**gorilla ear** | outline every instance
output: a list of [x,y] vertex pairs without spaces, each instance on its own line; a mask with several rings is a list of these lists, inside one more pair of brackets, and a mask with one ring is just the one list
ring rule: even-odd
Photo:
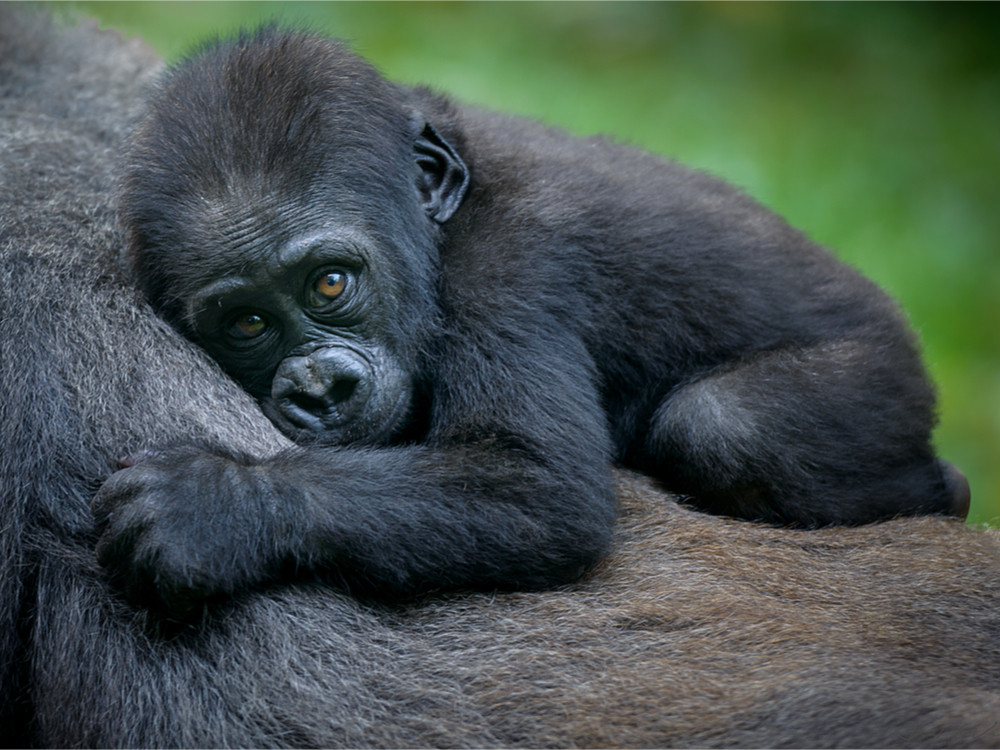
[[418,186],[427,215],[438,223],[445,223],[458,208],[466,193],[469,183],[469,173],[465,164],[449,143],[443,139],[428,122],[424,126],[414,145],[415,160],[420,170]]

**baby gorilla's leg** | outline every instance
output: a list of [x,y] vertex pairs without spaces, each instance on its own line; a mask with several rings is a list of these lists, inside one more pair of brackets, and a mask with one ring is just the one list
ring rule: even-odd
[[901,514],[936,512],[964,513],[968,504],[968,486],[958,469],[936,459],[928,441],[932,425],[926,403],[933,397],[919,373],[901,372],[889,346],[841,340],[812,346],[759,352],[708,373],[669,392],[652,417],[646,444],[648,466],[675,488],[690,495],[692,503],[707,510],[740,517],[815,525],[831,523],[861,523]]

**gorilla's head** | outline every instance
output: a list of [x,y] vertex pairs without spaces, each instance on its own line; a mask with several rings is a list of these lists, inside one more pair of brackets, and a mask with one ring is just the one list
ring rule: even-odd
[[436,322],[437,247],[441,225],[456,212],[468,187],[468,170],[456,151],[408,101],[406,94],[338,42],[271,27],[210,44],[168,73],[135,134],[127,158],[120,205],[128,256],[149,299],[161,313],[207,349],[262,405],[278,426],[294,439],[385,442],[407,425],[418,383],[420,353]]

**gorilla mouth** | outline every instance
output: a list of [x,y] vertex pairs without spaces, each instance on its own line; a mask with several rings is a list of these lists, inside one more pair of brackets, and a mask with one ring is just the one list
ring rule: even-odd
[[326,392],[322,398],[318,398],[308,393],[294,392],[277,400],[278,408],[290,422],[306,429],[328,429],[351,422],[366,409],[371,397],[371,385],[367,382],[343,379],[337,382]]
[[411,393],[409,388],[400,388],[395,401],[387,406],[377,392],[359,405],[355,401],[353,408],[344,409],[337,403],[321,406],[312,397],[299,395],[287,397],[279,402],[270,397],[261,402],[263,412],[284,435],[295,442],[312,444],[343,445],[355,443],[382,444],[386,443],[405,426],[410,409]]

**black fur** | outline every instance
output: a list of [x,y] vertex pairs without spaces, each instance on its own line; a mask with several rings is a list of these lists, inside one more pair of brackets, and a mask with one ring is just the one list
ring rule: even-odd
[[693,513],[634,476],[616,478],[622,510],[611,555],[586,581],[551,592],[451,595],[406,608],[369,607],[326,586],[304,583],[243,593],[192,626],[179,626],[122,601],[93,556],[98,534],[88,503],[123,454],[151,445],[198,441],[261,458],[289,447],[251,401],[195,347],[155,317],[117,265],[118,242],[111,203],[112,169],[137,91],[157,65],[147,49],[90,25],[56,30],[0,2],[0,745],[14,747],[978,747],[999,745],[1000,553],[996,537],[941,518],[914,518],[866,527],[794,531]]
[[[611,463],[641,468],[705,509],[742,517],[808,525],[866,522],[903,513],[948,512],[963,502],[930,448],[934,397],[911,335],[895,305],[882,291],[734,188],[714,178],[601,139],[576,139],[526,120],[460,107],[429,91],[393,85],[336,41],[271,27],[210,45],[166,75],[135,135],[127,160],[120,210],[131,259],[154,306],[212,353],[263,405],[276,424],[305,447],[258,464],[186,447],[138,460],[103,487],[94,507],[105,528],[100,557],[131,596],[179,614],[189,604],[309,569],[329,574],[356,592],[392,596],[453,587],[544,587],[573,580],[604,554],[614,518]],[[318,279],[347,285],[335,301],[316,294]]]

